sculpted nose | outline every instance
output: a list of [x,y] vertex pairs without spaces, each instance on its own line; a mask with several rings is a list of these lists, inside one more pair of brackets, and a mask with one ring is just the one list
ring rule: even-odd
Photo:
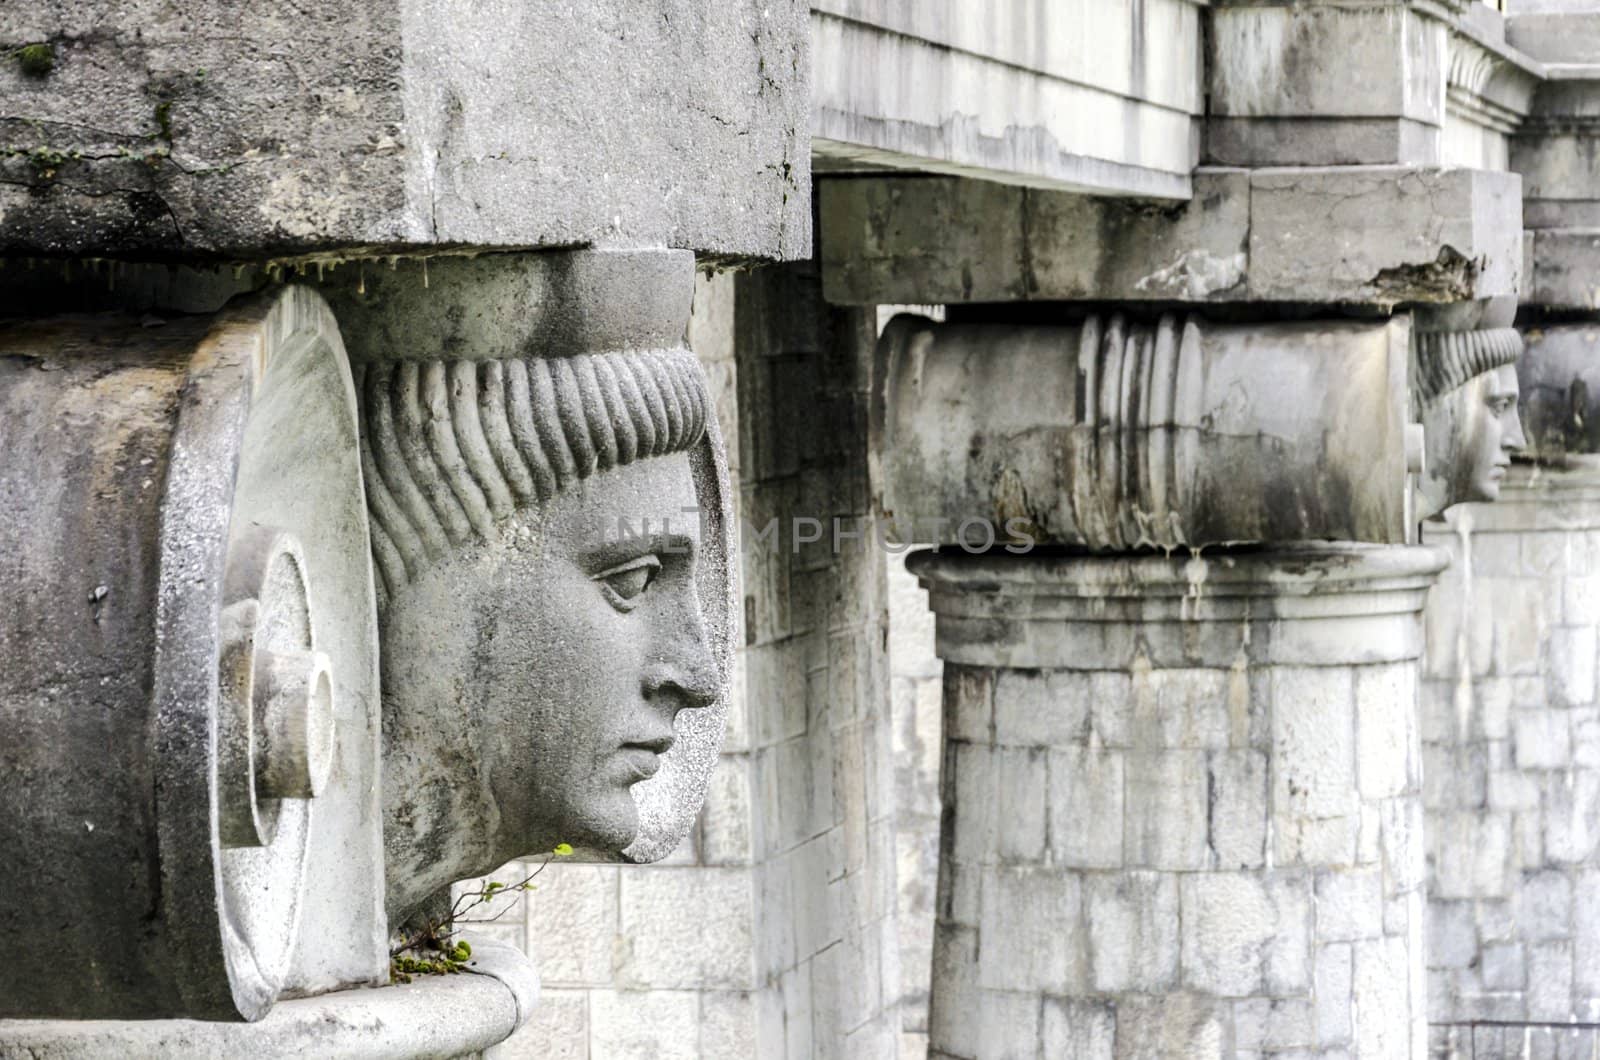
[[648,700],[669,706],[674,715],[680,710],[707,706],[715,700],[720,690],[720,672],[712,653],[697,606],[688,614],[684,614],[674,628],[663,631],[660,650],[648,666],[645,675],[645,695]]
[[1527,442],[1523,430],[1518,407],[1514,404],[1509,411],[1509,423],[1502,439],[1502,447],[1511,450],[1521,450],[1527,447]]

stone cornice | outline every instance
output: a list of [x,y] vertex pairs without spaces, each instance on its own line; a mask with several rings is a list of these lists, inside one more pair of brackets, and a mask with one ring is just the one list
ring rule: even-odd
[[1547,72],[1544,65],[1507,44],[1504,39],[1503,19],[1495,12],[1486,9],[1457,19],[1452,25],[1447,76],[1447,104],[1451,113],[1467,121],[1504,134],[1514,133],[1529,113],[1537,88]]

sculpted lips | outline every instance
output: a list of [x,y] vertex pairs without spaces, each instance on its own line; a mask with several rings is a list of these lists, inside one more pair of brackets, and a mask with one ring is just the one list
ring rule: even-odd
[[667,735],[652,739],[627,742],[620,747],[616,756],[633,775],[629,782],[647,779],[655,775],[661,767],[662,757],[675,744],[675,736]]

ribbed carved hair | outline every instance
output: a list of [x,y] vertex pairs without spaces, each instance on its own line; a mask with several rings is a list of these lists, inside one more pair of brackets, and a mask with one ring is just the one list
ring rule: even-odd
[[1477,376],[1517,361],[1523,350],[1523,337],[1514,327],[1469,331],[1433,333],[1422,333],[1414,336],[1417,359],[1417,373],[1414,396],[1419,409],[1458,388]]
[[691,351],[680,349],[607,352],[558,357],[480,361],[403,361],[369,364],[361,381],[362,458],[381,603],[455,545],[489,537],[495,524],[522,508],[539,505],[587,476],[647,458],[690,450],[702,439],[711,410],[702,370]]

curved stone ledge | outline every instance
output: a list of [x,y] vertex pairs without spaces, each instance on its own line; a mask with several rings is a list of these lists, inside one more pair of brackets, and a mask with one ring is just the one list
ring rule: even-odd
[[206,1060],[219,1056],[300,1057],[341,1057],[349,1060],[452,1057],[478,1053],[505,1040],[531,1018],[539,996],[538,970],[516,948],[475,939],[469,974],[418,977],[411,984],[347,991],[280,1002],[267,1017],[251,1025],[177,1020],[129,1021],[0,1021],[0,1059],[63,1060],[111,1056]]
[[946,662],[1015,667],[1077,667],[1126,666],[1142,652],[1156,665],[1228,665],[1243,652],[1253,662],[1336,663],[1395,661],[1416,658],[1422,648],[1415,620],[1431,584],[1448,559],[1438,548],[1310,544],[1269,549],[1163,556],[975,555],[929,551],[909,557],[906,565],[927,587],[937,619],[937,651]]

